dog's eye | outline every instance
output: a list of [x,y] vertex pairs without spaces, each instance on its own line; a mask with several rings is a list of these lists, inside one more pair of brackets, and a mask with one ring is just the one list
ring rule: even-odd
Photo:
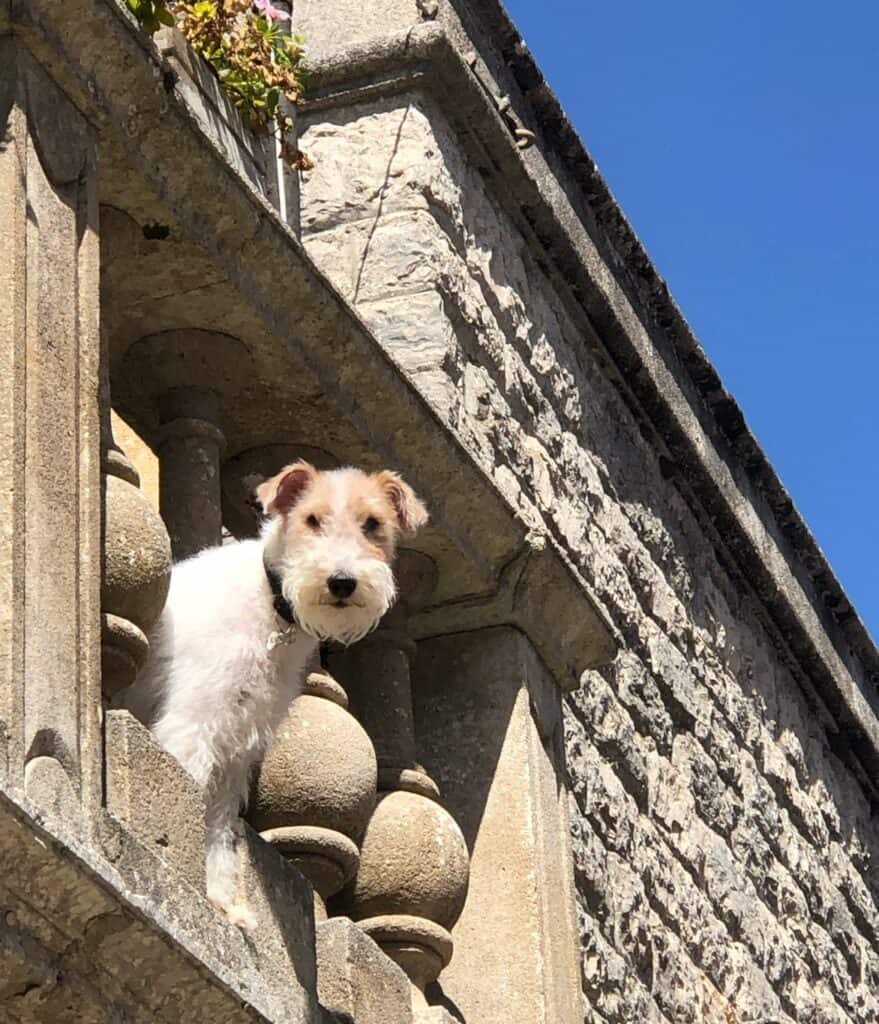
[[367,534],[373,533],[378,530],[381,524],[377,518],[370,516],[364,521],[362,529],[364,533]]
[[315,515],[311,514],[306,519],[306,525],[312,529],[318,529],[320,526],[320,521]]

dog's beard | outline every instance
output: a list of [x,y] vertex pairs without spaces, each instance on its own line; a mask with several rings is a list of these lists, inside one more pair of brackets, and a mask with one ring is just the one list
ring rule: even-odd
[[344,608],[337,605],[338,599],[328,592],[326,580],[338,567],[305,557],[291,561],[281,567],[283,593],[293,609],[297,624],[307,633],[319,641],[332,640],[347,646],[361,639],[377,626],[396,598],[396,587],[391,568],[379,559],[360,559],[344,568],[357,580],[356,590],[344,602]]

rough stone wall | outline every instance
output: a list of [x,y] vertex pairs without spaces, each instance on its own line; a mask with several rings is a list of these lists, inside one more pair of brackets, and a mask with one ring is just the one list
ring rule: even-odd
[[879,836],[862,786],[829,747],[815,695],[807,701],[797,673],[742,579],[729,568],[719,540],[667,460],[662,458],[595,337],[541,262],[539,248],[467,156],[431,100],[395,96],[346,113],[314,112],[301,142],[316,164],[303,183],[303,235],[310,253],[370,324],[391,354],[536,529],[552,531],[596,590],[624,638],[624,648],[613,667],[585,675],[582,689],[568,698],[565,718],[587,1020],[599,1022],[874,1022],[879,1020]]

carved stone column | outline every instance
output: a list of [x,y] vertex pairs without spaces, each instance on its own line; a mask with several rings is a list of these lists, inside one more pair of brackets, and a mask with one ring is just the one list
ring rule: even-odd
[[222,532],[222,517],[220,483],[220,461],[226,444],[220,425],[220,398],[215,392],[195,387],[182,387],[169,390],[161,404],[161,426],[157,440],[160,486],[160,509],[170,534],[175,560],[179,562],[203,549],[220,543]]
[[315,911],[318,922],[326,919],[325,900],[339,891],[355,875],[359,862],[359,845],[376,801],[377,768],[374,749],[364,729],[347,711],[347,697],[342,687],[325,671],[313,671],[308,677],[303,695],[295,701],[261,767],[253,789],[248,820],[284,856],[293,862],[311,882],[315,891]]
[[72,828],[81,826],[99,802],[101,777],[99,644],[100,640],[100,432],[98,410],[99,344],[99,248],[95,137],[92,127],[15,36],[0,37],[0,230],[4,251],[0,269],[0,781],[8,790],[23,794],[49,818],[64,817]]
[[501,626],[421,641],[413,692],[420,747],[434,769],[472,851],[470,887],[466,906],[453,931],[458,955],[441,979],[444,994],[467,1021],[551,1022],[555,1024],[582,1024],[583,1018],[574,874],[567,804],[562,693],[527,638],[515,628]]
[[413,984],[413,1006],[425,1007],[424,990],[450,961],[453,947],[450,932],[464,905],[468,881],[468,851],[458,825],[439,802],[439,792],[433,780],[417,762],[410,676],[415,647],[407,631],[408,616],[433,590],[435,569],[429,559],[414,552],[402,551],[398,559],[396,572],[402,598],[374,633],[349,649],[333,656],[331,665],[348,690],[353,708],[375,744],[379,770],[379,800],[364,837],[358,874],[342,894],[339,904],[405,971]]
[[169,533],[175,562],[221,542],[222,516],[220,464],[225,445],[221,418],[247,378],[250,356],[246,346],[235,338],[214,332],[189,329],[164,332],[138,340],[126,353],[122,366],[127,388],[138,388],[142,405],[144,392],[149,394],[157,426],[152,437],[159,458],[161,512]]

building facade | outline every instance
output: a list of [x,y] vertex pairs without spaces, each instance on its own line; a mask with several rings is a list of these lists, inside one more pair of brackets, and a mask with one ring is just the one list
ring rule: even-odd
[[[174,29],[147,36],[120,0],[0,1],[0,221],[7,255],[0,265],[2,640],[0,702],[0,1020],[14,1022],[271,1022],[277,1024],[867,1023],[879,1020],[878,656],[865,629],[497,0],[297,0],[292,19],[309,41],[309,89],[296,115],[299,144],[314,166],[296,175],[240,119],[209,70]],[[261,771],[242,832],[241,880],[261,922],[251,936],[230,927],[204,898],[202,794],[113,697],[134,678],[165,595],[171,559],[257,528],[249,500],[254,484],[299,454],[319,464],[399,468],[430,504],[432,524],[399,559],[401,601],[371,638],[316,665]],[[158,478],[156,509],[134,468],[147,450]],[[114,438],[111,409],[136,433]]]

